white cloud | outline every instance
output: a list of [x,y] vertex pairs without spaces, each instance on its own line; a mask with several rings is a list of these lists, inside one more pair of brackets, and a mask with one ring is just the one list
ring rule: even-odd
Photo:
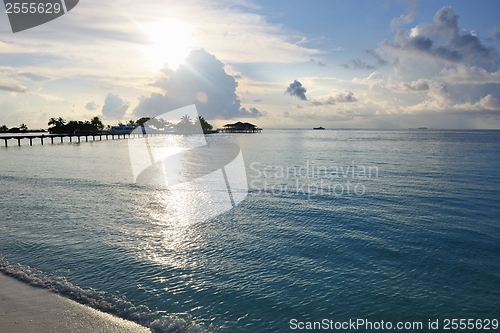
[[90,111],[97,110],[99,106],[100,105],[96,104],[94,101],[90,101],[92,102],[88,102],[85,106],[85,109],[90,110]]
[[481,109],[492,110],[500,111],[500,99],[496,98],[493,95],[489,94],[488,95],[484,97],[477,102],[477,104]]
[[474,66],[470,66],[460,65],[460,66],[449,68],[443,68],[438,78],[442,81],[451,84],[490,84],[488,83],[500,84],[500,71],[493,72],[489,72],[482,68]]
[[394,90],[398,91],[409,92],[416,92],[429,91],[430,88],[429,83],[426,79],[419,79],[414,81],[407,83],[409,82],[400,82],[399,85],[394,88]]
[[407,10],[408,14],[401,14],[399,18],[394,18],[391,22],[391,28],[395,28],[404,24],[408,24],[413,22],[414,18],[417,13],[417,0],[408,0],[407,2],[409,6]]
[[440,9],[436,14],[434,18],[434,24],[421,25],[412,29],[409,34],[404,28],[398,31],[393,42],[383,41],[382,46],[386,49],[393,52],[410,54],[415,56],[426,57],[451,63],[485,61],[489,61],[498,59],[498,54],[494,48],[483,44],[474,32],[461,29],[458,25],[459,16],[454,13],[453,7],[449,6]]
[[119,96],[109,92],[107,96],[106,96],[104,104],[102,108],[102,114],[105,118],[112,119],[122,119],[130,105],[129,101],[124,100]]
[[264,113],[254,108],[248,109],[241,107],[241,102],[236,93],[236,88],[238,84],[233,76],[227,74],[224,68],[224,64],[213,55],[203,50],[191,51],[184,64],[174,71],[168,68],[163,68],[162,75],[153,85],[163,90],[163,93],[152,93],[150,97],[141,97],[138,105],[134,110],[134,114],[138,116],[153,116],[188,105],[196,104],[199,114],[207,119],[223,118],[223,119],[259,117]]
[[24,73],[18,73],[17,76],[19,77],[28,79],[33,82],[43,82],[51,79],[51,78],[47,76],[34,73],[26,72],[22,72]]
[[383,76],[380,72],[376,71],[373,71],[368,77],[364,78],[353,78],[352,82],[360,84],[370,85],[381,84],[385,81]]

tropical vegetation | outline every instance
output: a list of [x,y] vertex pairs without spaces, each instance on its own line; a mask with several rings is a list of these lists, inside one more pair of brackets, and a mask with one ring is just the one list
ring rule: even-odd
[[177,124],[172,123],[161,118],[151,117],[143,117],[137,120],[131,120],[126,124],[134,126],[146,126],[160,130],[167,128],[176,128],[180,132],[196,132],[200,125],[204,132],[207,132],[213,129],[213,126],[206,121],[203,116],[199,116],[193,121],[189,115],[184,115]]
[[74,121],[74,120],[67,122],[61,117],[57,118],[50,118],[48,122],[49,128],[49,132],[54,133],[66,133],[71,134],[82,133],[95,133],[99,131],[104,129],[104,125],[99,117],[95,115],[91,120],[81,121]]

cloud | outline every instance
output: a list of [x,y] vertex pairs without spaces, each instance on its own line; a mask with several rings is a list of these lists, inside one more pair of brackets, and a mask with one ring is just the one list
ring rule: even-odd
[[20,85],[10,86],[4,85],[0,85],[0,90],[11,92],[20,93],[24,93],[28,92],[28,89],[25,87]]
[[236,93],[237,83],[234,77],[226,73],[223,62],[204,50],[192,50],[181,66],[175,71],[166,67],[162,68],[162,76],[152,85],[161,89],[165,93],[152,93],[150,97],[143,96],[139,98],[139,103],[133,112],[136,116],[154,116],[192,104],[196,104],[199,114],[207,119],[224,118],[224,119],[258,117],[265,113],[253,108],[248,109],[241,107],[241,102]]
[[252,101],[258,103],[262,102],[262,99],[255,99]]
[[350,62],[342,64],[340,65],[343,67],[347,69],[372,69],[370,70],[376,69],[376,66],[368,64],[360,59],[359,58],[355,58],[355,59],[350,60]]
[[326,64],[320,61],[318,61],[314,59],[310,59],[310,62],[312,62],[316,64],[321,67],[325,67],[326,65]]
[[399,85],[396,89],[396,90],[400,90],[406,92],[415,92],[428,91],[430,88],[429,83],[424,79],[419,79],[410,83],[406,82],[401,82]]
[[85,105],[85,109],[90,110],[90,111],[97,110],[99,106],[99,105],[92,101],[93,102],[89,102]]
[[[377,66],[372,64],[367,63],[358,58],[356,58],[351,60],[347,63],[341,64],[341,66],[347,69],[367,69],[372,70],[377,68]],[[371,49],[367,49],[363,52],[375,59],[376,62],[378,66],[384,66],[388,64],[387,60],[383,59],[375,50]]]
[[262,111],[262,112],[255,108],[249,108],[248,110],[242,107],[240,111],[248,117],[248,116],[253,117],[260,117],[267,114],[265,111]]
[[469,67],[464,65],[453,68],[442,68],[439,78],[442,81],[452,84],[486,84],[491,83],[496,84],[500,84],[500,71],[493,72],[489,72],[482,68],[474,66]]
[[380,72],[376,71],[373,71],[368,77],[360,79],[361,78],[354,78],[352,81],[355,83],[372,85],[377,84],[381,84],[384,82],[384,78],[382,74]]
[[27,78],[32,81],[35,82],[42,82],[50,80],[51,78],[47,76],[36,74],[28,72],[23,72],[25,73],[21,73],[17,74],[18,78],[19,76],[22,77]]
[[383,66],[387,64],[387,61],[380,56],[375,50],[371,49],[367,49],[366,51],[365,49],[365,53],[373,57],[376,61],[379,66]]
[[307,90],[302,85],[299,81],[295,80],[294,81],[294,82],[290,84],[285,93],[287,93],[293,96],[296,96],[302,100],[307,100],[307,98],[305,94]]
[[498,41],[500,41],[500,26],[496,26],[494,27],[489,29],[488,31],[490,35]]
[[129,102],[112,93],[108,93],[105,99],[104,104],[102,108],[102,113],[104,117],[114,119],[122,119],[130,105]]
[[355,94],[351,91],[348,91],[344,92],[339,92],[334,95],[335,96],[330,96],[326,99],[322,101],[318,100],[312,100],[310,103],[311,106],[313,106],[336,105],[336,103],[351,103],[356,102],[359,100],[353,95]]
[[496,110],[500,111],[500,99],[496,98],[490,94],[488,94],[488,95],[479,100],[478,105],[480,108],[488,110]]
[[429,84],[428,96],[435,101],[439,103],[444,105],[448,105],[452,103],[451,95],[450,94],[446,86],[441,84],[437,82],[430,81]]
[[340,103],[348,103],[357,102],[357,99],[352,91],[347,91],[343,93],[340,92],[335,95],[335,101],[336,101]]
[[310,105],[315,106],[332,105],[334,105],[336,104],[335,99],[334,97],[330,96],[325,100],[321,101],[317,100],[312,100],[310,103]]
[[480,40],[476,35],[475,31],[465,31],[459,28],[458,23],[459,16],[454,13],[453,7],[449,6],[440,9],[434,17],[435,24],[422,25],[411,29],[409,33],[404,29],[398,31],[393,42],[383,41],[382,46],[390,50],[406,52],[419,56],[425,56],[451,63],[455,63],[465,61],[469,62],[474,61],[486,61],[498,59],[498,54],[494,48],[483,45]]
[[407,10],[408,13],[405,15],[406,14],[401,14],[399,18],[394,18],[391,22],[391,28],[395,28],[404,24],[408,24],[413,22],[414,18],[417,13],[417,1],[415,0],[408,0],[407,3],[409,4],[409,8]]

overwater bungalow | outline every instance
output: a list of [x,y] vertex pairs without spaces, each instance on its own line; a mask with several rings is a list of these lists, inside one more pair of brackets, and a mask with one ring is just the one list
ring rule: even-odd
[[259,128],[255,125],[247,122],[243,123],[241,122],[237,122],[233,124],[227,124],[221,129],[218,130],[222,133],[260,133],[262,130],[262,128]]

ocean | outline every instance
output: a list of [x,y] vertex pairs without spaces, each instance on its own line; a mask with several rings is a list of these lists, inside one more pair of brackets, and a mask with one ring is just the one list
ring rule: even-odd
[[278,332],[346,329],[345,324],[359,323],[357,330],[431,331],[429,324],[438,322],[437,332],[452,327],[452,319],[472,319],[475,330],[479,320],[493,329],[500,319],[500,131],[462,130],[344,130],[266,129],[260,134],[216,134],[207,136],[207,142],[233,143],[241,148],[249,188],[247,197],[233,208],[205,221],[187,225],[179,220],[179,213],[204,209],[190,206],[192,202],[172,201],[167,189],[137,185],[134,180],[127,140],[47,144],[0,147],[0,270],[25,281],[53,291],[82,303],[150,327],[153,332]]

